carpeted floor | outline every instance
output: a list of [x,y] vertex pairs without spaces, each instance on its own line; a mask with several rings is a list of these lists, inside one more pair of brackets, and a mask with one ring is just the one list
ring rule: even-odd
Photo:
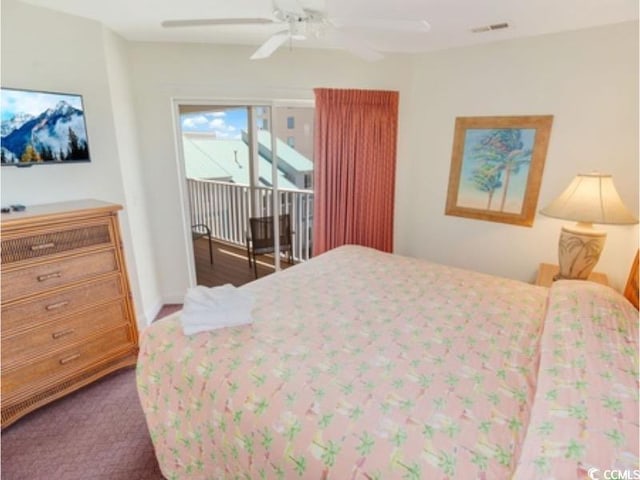
[[136,392],[134,368],[129,368],[114,373],[84,388],[27,415],[3,431],[1,439],[1,476],[3,480],[66,480],[107,479],[140,480],[162,479]]
[[[6,480],[149,480],[163,479],[158,466],[136,390],[134,368],[128,368],[114,373],[27,415],[2,431],[1,440],[1,479]],[[163,308],[158,318],[177,310],[180,306],[171,305]]]

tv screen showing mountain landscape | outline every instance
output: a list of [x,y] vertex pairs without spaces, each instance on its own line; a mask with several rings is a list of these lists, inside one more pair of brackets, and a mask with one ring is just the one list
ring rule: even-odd
[[58,164],[90,161],[88,142],[82,99],[81,95],[15,89],[9,88],[1,88],[1,148],[0,157],[2,166],[25,166],[37,164]]

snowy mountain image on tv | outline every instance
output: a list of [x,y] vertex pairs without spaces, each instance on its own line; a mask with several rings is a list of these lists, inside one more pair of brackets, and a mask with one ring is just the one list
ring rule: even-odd
[[90,160],[82,97],[78,95],[2,88],[1,93],[0,159],[3,166],[10,165],[24,166],[35,164],[85,162]]

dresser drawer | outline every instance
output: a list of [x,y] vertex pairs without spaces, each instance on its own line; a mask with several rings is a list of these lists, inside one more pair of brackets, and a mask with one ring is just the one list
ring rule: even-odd
[[99,306],[71,317],[64,317],[52,323],[44,324],[31,330],[24,331],[19,334],[2,338],[2,348],[1,357],[3,367],[9,369],[22,363],[27,363],[37,356],[46,356],[49,352],[56,351],[66,348],[104,330],[109,330],[121,325],[127,324],[127,314],[123,300],[113,303]]
[[118,263],[114,249],[87,254],[75,256],[44,264],[39,264],[2,273],[2,303],[8,302],[18,298],[28,296],[70,283],[77,282],[101,274],[118,271]]
[[131,339],[128,325],[103,333],[99,336],[74,347],[52,354],[48,357],[39,359],[28,364],[23,364],[14,368],[2,367],[2,383],[1,388],[3,400],[10,396],[20,395],[24,391],[28,390],[32,391],[43,388],[50,384],[58,382],[65,376],[72,375],[102,360],[112,357],[117,350],[125,350],[129,347],[133,347],[136,343]]
[[93,246],[113,244],[113,236],[108,223],[83,225],[56,231],[43,231],[26,236],[3,239],[1,243],[1,260],[3,265],[29,259],[36,258]]
[[32,300],[27,300],[2,306],[2,336],[13,334],[18,331],[29,329],[44,322],[48,322],[62,316],[71,315],[96,303],[119,299],[124,296],[122,281],[120,275],[116,274],[102,280],[89,282]]

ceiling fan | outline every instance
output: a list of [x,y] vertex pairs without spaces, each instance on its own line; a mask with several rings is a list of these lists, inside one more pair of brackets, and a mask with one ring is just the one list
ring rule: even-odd
[[280,24],[286,27],[271,36],[252,54],[251,59],[264,59],[270,56],[287,41],[320,38],[329,40],[355,55],[369,61],[375,61],[383,58],[382,54],[369,46],[366,42],[343,30],[350,28],[362,28],[371,30],[394,31],[416,33],[424,33],[430,31],[430,25],[424,20],[403,20],[360,18],[344,18],[330,17],[320,11],[303,8],[298,0],[273,0],[274,8],[272,17],[209,18],[201,19],[169,20],[162,22],[162,26],[167,28],[178,27]]

